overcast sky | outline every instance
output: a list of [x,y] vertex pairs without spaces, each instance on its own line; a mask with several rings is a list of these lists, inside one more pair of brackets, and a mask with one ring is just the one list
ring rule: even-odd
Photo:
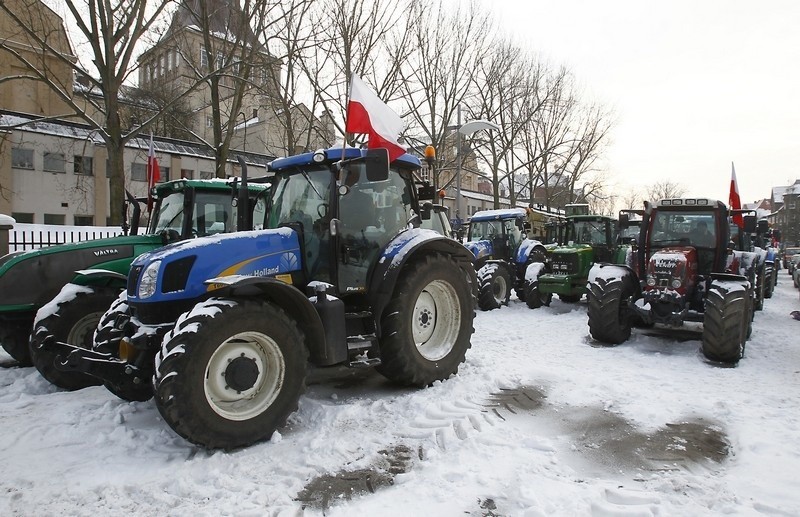
[[663,1],[627,0],[481,0],[521,43],[535,50],[552,63],[567,65],[588,93],[615,110],[617,119],[606,166],[618,187],[651,184],[666,177],[687,187],[687,195],[714,197],[727,201],[732,162],[734,162],[743,203],[770,196],[771,187],[789,184],[800,176],[800,2],[789,0],[744,1],[740,0]]

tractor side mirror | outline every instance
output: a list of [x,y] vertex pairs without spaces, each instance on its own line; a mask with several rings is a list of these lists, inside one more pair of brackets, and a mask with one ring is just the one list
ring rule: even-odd
[[630,226],[630,221],[629,214],[625,213],[621,213],[620,215],[619,213],[619,228],[622,229],[626,229]]
[[431,200],[435,199],[436,192],[433,186],[429,185],[423,185],[418,188],[417,193],[419,201],[426,200]]
[[431,218],[432,206],[433,206],[431,202],[426,202],[421,206],[421,210],[420,217],[423,220],[428,220]]
[[389,157],[388,150],[384,148],[377,148],[373,149],[368,149],[366,153],[365,160],[367,181],[374,182],[384,181],[388,179],[389,171]]
[[744,227],[744,233],[755,233],[757,226],[757,221],[756,216],[752,215],[746,215],[743,217]]
[[762,234],[760,235],[765,235],[768,233],[769,229],[769,224],[767,220],[763,219],[758,221],[757,228],[757,233]]

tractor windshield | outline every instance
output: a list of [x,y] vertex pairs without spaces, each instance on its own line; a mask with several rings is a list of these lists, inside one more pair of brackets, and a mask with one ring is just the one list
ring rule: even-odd
[[503,228],[502,221],[496,220],[491,221],[473,221],[470,225],[470,230],[469,241],[473,242],[477,241],[494,239],[503,235]]
[[671,212],[661,210],[652,221],[652,226],[649,235],[649,244],[655,247],[660,247],[682,245],[689,245],[699,248],[714,248],[716,241],[716,221],[715,212],[693,212],[689,211]]
[[567,238],[579,244],[598,245],[606,245],[605,221],[573,221],[571,226],[572,234]]

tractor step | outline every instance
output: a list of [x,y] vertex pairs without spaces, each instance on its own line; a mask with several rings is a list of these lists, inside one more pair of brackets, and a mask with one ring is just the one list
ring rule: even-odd
[[348,312],[345,314],[345,318],[348,319],[358,319],[371,318],[373,315],[371,311],[360,311],[358,312]]
[[352,354],[357,353],[371,349],[377,342],[377,337],[373,334],[365,334],[367,335],[349,336],[347,338],[348,351]]
[[378,358],[360,358],[349,362],[348,365],[351,368],[364,368],[373,367],[381,364],[381,360]]

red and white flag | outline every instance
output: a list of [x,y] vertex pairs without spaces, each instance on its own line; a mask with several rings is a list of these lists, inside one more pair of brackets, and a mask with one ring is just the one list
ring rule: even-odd
[[[739,193],[735,170],[733,162],[732,163],[732,167],[729,200],[729,205],[732,210],[736,210],[741,209],[741,201]],[[741,213],[733,214],[732,220],[738,227],[743,228],[743,218]]]
[[404,127],[402,119],[390,108],[358,77],[353,74],[351,82],[347,111],[345,132],[368,134],[368,148],[386,148],[389,153],[389,160],[392,161],[404,154],[407,150],[397,141]]
[[160,181],[160,169],[154,152],[153,137],[151,132],[149,146],[147,166],[147,180],[148,184],[147,201],[147,206],[148,210],[152,210],[153,199],[152,198],[152,190],[156,183]]

